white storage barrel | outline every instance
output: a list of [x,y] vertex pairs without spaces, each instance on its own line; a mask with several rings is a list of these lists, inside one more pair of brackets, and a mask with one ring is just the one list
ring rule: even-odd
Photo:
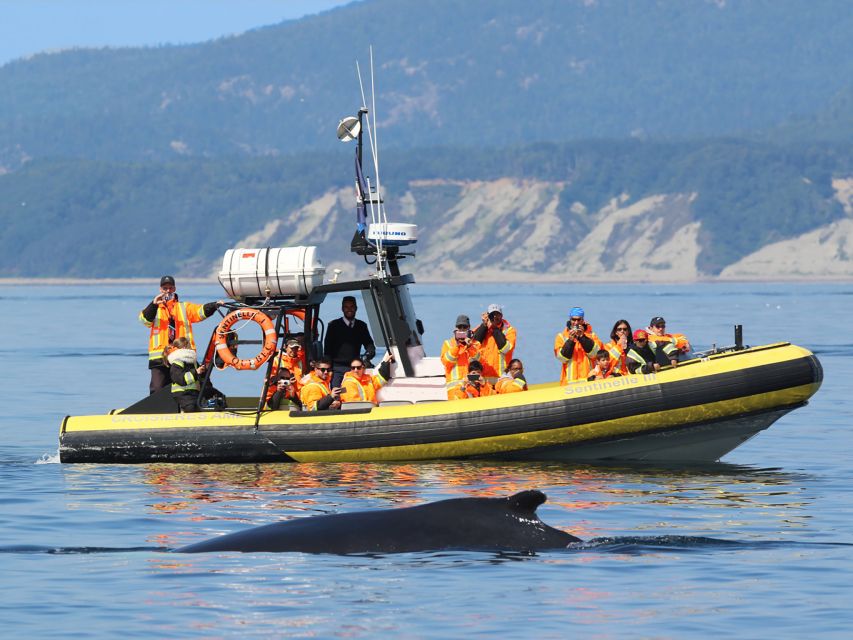
[[315,246],[298,246],[283,248],[239,248],[226,251],[219,276],[219,280],[228,296],[235,299],[274,297],[285,297],[304,296],[310,293],[314,287],[323,283],[325,268]]

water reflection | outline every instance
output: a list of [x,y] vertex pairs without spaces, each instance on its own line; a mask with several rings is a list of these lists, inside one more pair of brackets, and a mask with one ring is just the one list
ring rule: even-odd
[[[689,504],[710,507],[741,508],[762,504],[796,506],[800,476],[776,470],[721,464],[689,469],[681,468],[612,466],[608,467],[557,463],[544,463],[450,461],[446,462],[386,464],[343,463],[327,464],[188,465],[154,464],[139,468],[152,500],[150,507],[159,512],[182,513],[206,512],[208,505],[227,502],[239,510],[240,503],[262,503],[265,510],[290,511],[292,516],[305,515],[299,512],[325,513],[354,508],[364,508],[359,502],[375,508],[405,507],[431,500],[453,497],[501,497],[531,488],[538,488],[548,493],[549,504],[572,510],[600,510],[627,503],[647,503],[669,505]],[[203,517],[223,517],[209,513]]]

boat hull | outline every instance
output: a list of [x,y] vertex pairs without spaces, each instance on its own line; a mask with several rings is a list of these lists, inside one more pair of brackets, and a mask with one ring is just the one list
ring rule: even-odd
[[420,403],[358,411],[308,413],[272,411],[257,417],[225,411],[190,414],[121,414],[66,418],[60,433],[60,457],[63,462],[284,462],[388,461],[452,458],[490,458],[547,460],[634,460],[676,462],[706,462],[716,460],[770,425],[786,413],[805,404],[820,386],[823,371],[817,358],[805,349],[786,343],[721,354],[658,373],[567,385],[537,385],[528,392],[452,402]]

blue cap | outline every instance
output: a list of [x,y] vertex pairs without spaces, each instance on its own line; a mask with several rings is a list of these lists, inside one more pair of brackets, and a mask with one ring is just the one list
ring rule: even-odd
[[573,307],[570,311],[569,316],[572,317],[578,317],[583,318],[584,316],[584,312],[583,308],[577,307]]

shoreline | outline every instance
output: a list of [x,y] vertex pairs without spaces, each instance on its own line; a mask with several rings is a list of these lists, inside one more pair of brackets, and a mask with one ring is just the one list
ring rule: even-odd
[[[462,280],[450,277],[441,279],[428,277],[416,278],[418,284],[585,284],[599,284],[606,285],[615,284],[670,285],[748,283],[784,284],[789,283],[818,283],[853,284],[853,274],[846,276],[829,275],[823,276],[797,276],[793,275],[764,278],[756,277],[700,278],[688,280],[672,279],[643,279],[627,280],[623,278],[577,278],[569,282],[565,278],[546,275],[536,278],[519,278],[509,273],[506,278],[479,278],[468,280]],[[22,277],[18,278],[0,278],[0,286],[79,286],[122,285],[159,286],[159,278],[99,278]],[[214,285],[220,283],[216,278],[189,277],[175,276],[179,283],[194,285]]]

